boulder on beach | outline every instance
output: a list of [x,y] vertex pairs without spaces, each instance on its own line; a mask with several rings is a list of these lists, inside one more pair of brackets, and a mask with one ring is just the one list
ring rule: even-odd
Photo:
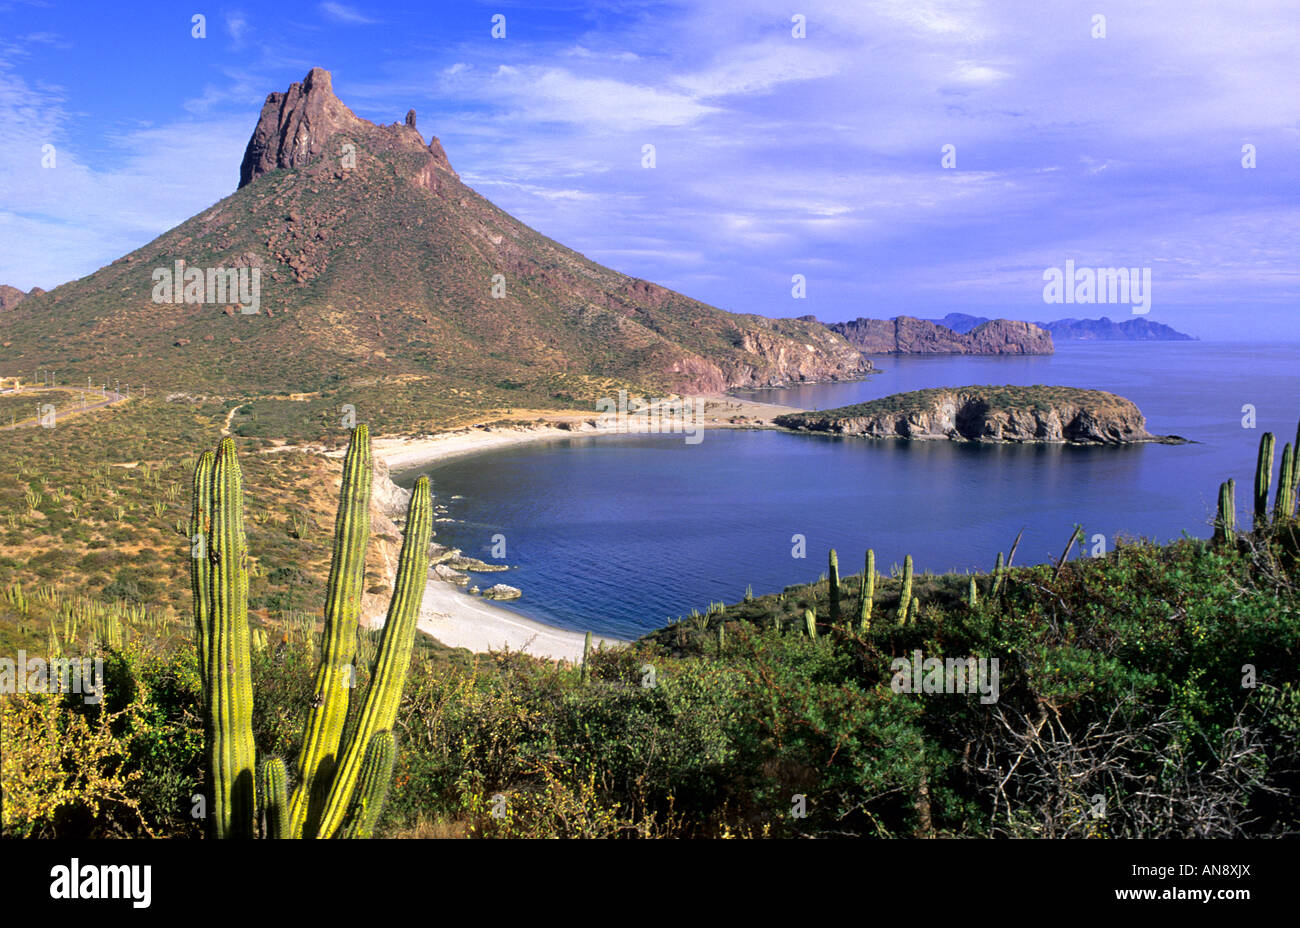
[[438,579],[464,586],[468,584],[470,579],[468,575],[454,570],[443,564],[436,564],[432,570],[434,576]]
[[517,588],[504,584],[498,583],[482,592],[482,597],[497,600],[513,600],[522,597],[522,591]]

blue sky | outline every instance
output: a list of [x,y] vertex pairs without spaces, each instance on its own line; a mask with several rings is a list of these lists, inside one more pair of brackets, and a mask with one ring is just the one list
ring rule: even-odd
[[[335,91],[360,117],[397,122],[414,106],[423,135],[437,134],[462,179],[495,203],[551,237],[605,264],[734,311],[840,319],[963,312],[1028,319],[1107,315],[1132,319],[1129,306],[1045,306],[1042,273],[1052,267],[1149,266],[1153,282],[1150,318],[1210,338],[1300,337],[1300,227],[1296,202],[1300,184],[1300,5],[1293,0],[1074,2],[941,0],[563,3],[159,2],[68,3],[0,0],[0,283],[50,288],[105,265],[230,193],[264,97],[320,66],[332,71]],[[807,299],[791,298],[791,275],[806,275]],[[190,37],[195,12],[206,16],[206,39]],[[493,14],[505,15],[506,38],[491,38]],[[806,38],[791,36],[794,13],[806,17]],[[940,165],[944,145],[955,146],[956,168]],[[1255,146],[1256,168],[1241,166],[1245,144]],[[44,145],[54,145],[55,167],[41,167]],[[655,168],[641,166],[646,144],[655,146]],[[1105,15],[1105,38],[1093,37],[1097,12]]]

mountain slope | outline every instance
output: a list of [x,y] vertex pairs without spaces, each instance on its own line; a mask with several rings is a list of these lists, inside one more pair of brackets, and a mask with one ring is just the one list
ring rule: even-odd
[[[506,389],[579,401],[610,382],[701,393],[730,387],[857,376],[871,366],[845,340],[814,323],[732,314],[596,264],[525,226],[462,184],[435,138],[425,145],[409,112],[405,123],[379,127],[355,116],[333,93],[329,72],[314,68],[302,83],[268,97],[244,157],[238,191],[102,270],[36,298],[29,297],[6,313],[6,358],[22,369],[49,366],[73,376],[103,373],[163,389],[252,395],[312,391],[346,392],[349,387],[413,381],[488,398]],[[155,272],[172,271],[180,261],[185,269],[257,268],[261,285],[258,312],[245,314],[228,294],[224,302],[155,302]]]

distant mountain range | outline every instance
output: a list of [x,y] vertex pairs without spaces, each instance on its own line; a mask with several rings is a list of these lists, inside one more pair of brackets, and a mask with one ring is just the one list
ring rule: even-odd
[[[1098,319],[1083,319],[1067,318],[1049,322],[1036,322],[1037,326],[1050,332],[1054,340],[1100,340],[1169,341],[1196,340],[1195,337],[1177,331],[1169,326],[1153,322],[1145,318],[1136,318],[1117,323],[1106,317]],[[987,317],[980,317],[962,313],[951,313],[940,319],[925,320],[960,333],[966,333],[990,321]]]

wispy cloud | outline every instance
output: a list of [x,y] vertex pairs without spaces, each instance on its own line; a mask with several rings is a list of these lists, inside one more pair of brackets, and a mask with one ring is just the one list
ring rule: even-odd
[[374,24],[380,21],[367,16],[352,6],[330,0],[319,5],[320,10],[327,20],[332,22],[345,25],[361,25]]

